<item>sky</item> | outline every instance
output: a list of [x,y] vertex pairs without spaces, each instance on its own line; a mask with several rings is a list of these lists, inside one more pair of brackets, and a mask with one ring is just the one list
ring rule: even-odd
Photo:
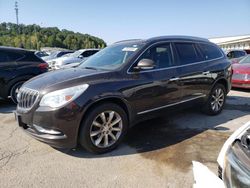
[[[102,38],[109,44],[120,40],[133,39],[138,38],[143,39],[156,36],[171,35],[187,35],[208,38],[239,35],[250,34],[250,0],[147,0],[68,0],[17,0],[19,4],[19,23],[28,24],[37,24],[43,27],[57,27],[60,29],[67,29],[76,32],[87,33]],[[16,22],[14,7],[15,0],[0,0],[0,22]]]

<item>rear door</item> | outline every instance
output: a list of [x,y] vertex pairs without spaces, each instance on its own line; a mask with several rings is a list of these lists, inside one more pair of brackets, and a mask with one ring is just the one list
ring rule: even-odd
[[183,41],[185,42],[174,42],[174,46],[175,48],[176,54],[178,61],[180,65],[180,73],[178,79],[180,80],[178,80],[181,86],[183,94],[182,99],[183,101],[187,100],[191,100],[201,98],[205,96],[210,75],[207,69],[207,63],[204,59],[203,55],[197,46],[197,43],[191,42],[187,42]]
[[133,72],[133,67],[130,71],[131,77],[137,85],[137,86],[133,88],[134,92],[131,98],[133,102],[132,102],[138,114],[142,114],[164,108],[179,101],[182,95],[182,93],[179,87],[179,82],[174,79],[178,76],[178,70],[176,69],[176,65],[174,59],[172,55],[172,48],[169,42],[154,45],[144,52],[142,56],[138,59],[134,66],[142,59],[152,59],[155,63],[155,68],[151,70],[142,70],[139,72]]
[[[22,55],[16,52],[12,52],[8,50],[2,49],[4,50],[0,50],[0,88],[4,88],[10,80],[11,80],[16,77],[17,62],[15,61],[22,58]],[[5,91],[1,91],[0,93],[2,93]]]

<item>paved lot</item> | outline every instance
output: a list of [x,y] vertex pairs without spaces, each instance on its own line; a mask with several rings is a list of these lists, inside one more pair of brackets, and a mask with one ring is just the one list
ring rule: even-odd
[[233,91],[228,95],[226,108],[221,115],[214,117],[207,116],[196,110],[185,110],[169,117],[155,119],[140,124],[131,129],[122,145],[116,150],[108,154],[96,156],[88,153],[81,149],[65,151],[60,151],[52,148],[31,138],[18,128],[12,112],[15,108],[15,106],[0,100],[0,187],[100,187],[191,187],[193,183],[193,178],[191,160],[199,161],[206,165],[216,173],[217,169],[216,159],[219,151],[222,145],[231,132],[250,120],[250,92],[242,90]]

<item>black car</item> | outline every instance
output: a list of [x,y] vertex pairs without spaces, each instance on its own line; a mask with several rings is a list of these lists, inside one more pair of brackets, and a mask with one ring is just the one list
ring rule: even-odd
[[20,48],[4,47],[0,47],[0,89],[1,87],[0,93],[0,97],[5,99],[9,97],[9,95],[16,104],[17,102],[16,98],[19,90],[19,89],[23,83],[33,77],[42,73],[47,72],[48,68],[48,64],[46,63],[41,59],[35,55],[35,51],[31,51],[22,49]]
[[230,62],[219,47],[205,39],[181,36],[155,37],[147,40],[131,40],[118,42],[102,50],[89,58],[82,64],[76,68],[65,69],[41,75],[36,78],[25,83],[21,89],[18,97],[17,116],[19,124],[25,131],[39,140],[55,147],[68,148],[74,147],[79,143],[89,151],[97,153],[107,152],[115,148],[121,141],[129,127],[143,120],[164,114],[166,109],[171,109],[177,106],[192,104],[202,105],[203,110],[210,115],[216,115],[222,111],[226,96],[231,87],[230,83],[232,72]]

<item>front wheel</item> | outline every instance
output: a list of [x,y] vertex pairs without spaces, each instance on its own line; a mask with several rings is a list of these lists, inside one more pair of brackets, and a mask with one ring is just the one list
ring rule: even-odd
[[82,123],[79,136],[79,144],[87,150],[93,153],[104,153],[113,150],[121,142],[127,131],[128,126],[128,122],[127,115],[123,109],[119,106],[115,104],[111,103],[105,103],[90,109]]
[[216,115],[218,114],[222,111],[225,104],[226,95],[226,91],[225,87],[221,84],[216,84],[214,88],[212,90],[204,107],[203,110],[206,114],[212,115]]

